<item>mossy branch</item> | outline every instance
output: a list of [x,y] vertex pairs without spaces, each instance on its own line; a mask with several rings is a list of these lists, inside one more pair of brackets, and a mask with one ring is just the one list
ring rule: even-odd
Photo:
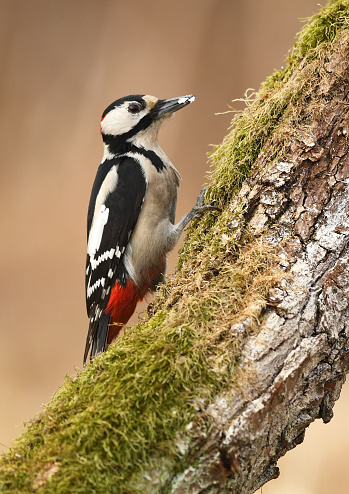
[[68,379],[0,462],[0,493],[186,493],[250,493],[278,474],[276,463],[279,457],[302,440],[305,429],[317,416],[328,422],[349,366],[348,333],[345,322],[348,317],[349,255],[349,224],[346,199],[349,174],[348,140],[349,28],[349,0],[335,0],[308,21],[289,55],[286,67],[269,77],[257,93],[246,99],[247,109],[233,118],[230,133],[214,151],[207,201],[216,200],[223,212],[212,212],[191,227],[180,255],[178,271],[159,292],[145,321],[133,328],[73,379]]

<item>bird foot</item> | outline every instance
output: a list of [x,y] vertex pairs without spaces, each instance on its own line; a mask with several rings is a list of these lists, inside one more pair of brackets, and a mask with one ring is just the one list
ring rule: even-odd
[[192,210],[192,214],[193,214],[192,218],[199,218],[207,211],[221,211],[221,209],[216,206],[215,205],[216,200],[209,204],[204,204],[205,197],[207,188],[205,186],[201,191],[199,197],[198,195],[196,204]]

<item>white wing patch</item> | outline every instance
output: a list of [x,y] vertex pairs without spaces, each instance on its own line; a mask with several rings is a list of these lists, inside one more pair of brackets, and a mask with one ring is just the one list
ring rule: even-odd
[[[99,248],[103,234],[104,227],[108,221],[109,213],[109,208],[106,209],[105,202],[109,194],[114,191],[117,185],[118,176],[117,173],[117,167],[113,166],[106,176],[101,186],[95,202],[95,208],[90,230],[88,242],[87,253],[89,254],[91,263],[93,270],[102,261],[101,256],[96,260],[93,258]],[[108,255],[109,255],[110,259],[113,257],[114,251],[111,254],[112,248]]]
[[94,215],[94,219],[89,236],[87,251],[89,255],[91,260],[91,265],[93,261],[95,253],[99,249],[103,233],[104,227],[108,220],[109,214],[109,209],[103,203],[100,208],[98,213]]
[[112,166],[112,167],[106,176],[101,186],[96,199],[94,213],[91,225],[90,237],[93,230],[95,224],[98,219],[99,214],[103,205],[105,208],[105,202],[109,194],[113,192],[116,188],[118,179],[117,168],[116,166]]

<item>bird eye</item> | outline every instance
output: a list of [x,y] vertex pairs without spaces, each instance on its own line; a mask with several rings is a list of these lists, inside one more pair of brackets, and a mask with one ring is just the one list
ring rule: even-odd
[[130,103],[128,107],[128,111],[133,114],[139,113],[140,112],[142,108],[140,104],[138,103],[132,102],[134,103]]

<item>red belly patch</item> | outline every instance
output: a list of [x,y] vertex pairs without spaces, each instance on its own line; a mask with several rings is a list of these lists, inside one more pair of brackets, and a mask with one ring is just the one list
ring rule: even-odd
[[118,335],[124,324],[126,324],[135,311],[138,301],[142,299],[138,288],[131,279],[128,279],[125,286],[121,286],[117,281],[112,290],[108,305],[105,312],[111,316],[111,323],[109,327],[108,340],[109,345]]

